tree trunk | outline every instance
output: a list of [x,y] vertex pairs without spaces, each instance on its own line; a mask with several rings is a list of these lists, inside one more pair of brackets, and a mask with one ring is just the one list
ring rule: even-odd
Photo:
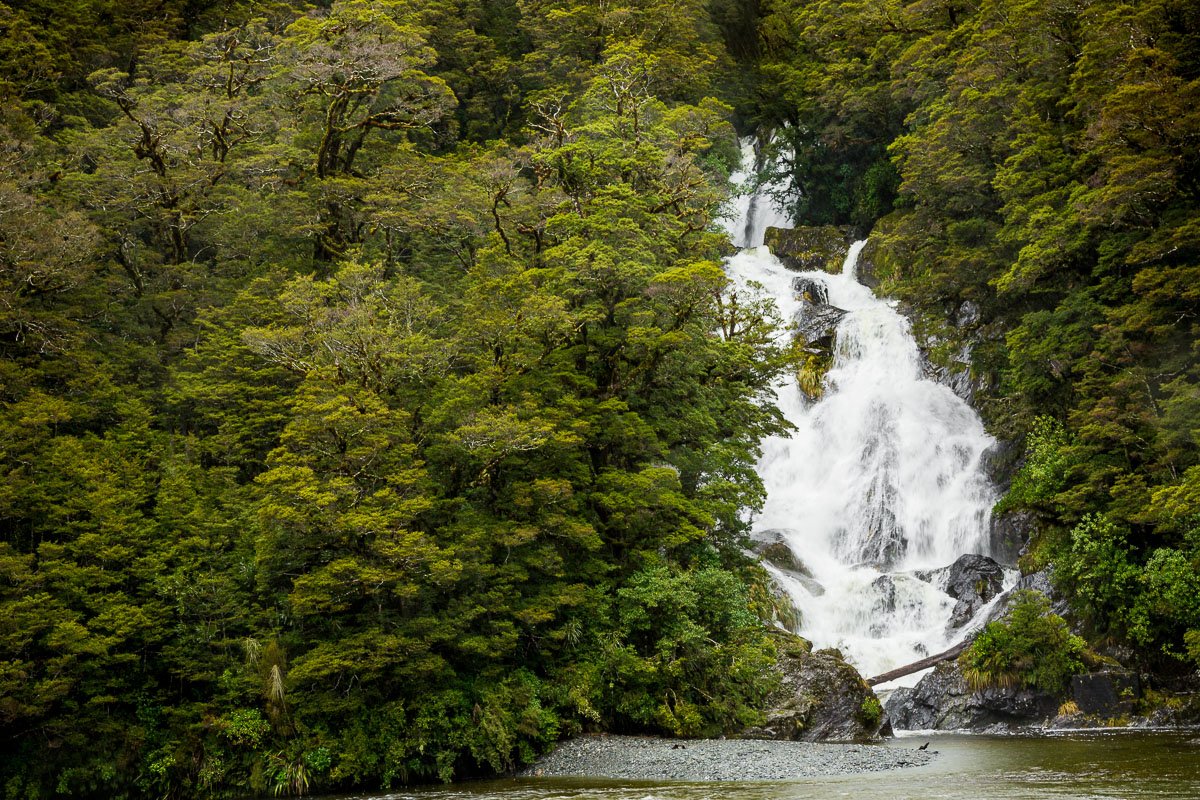
[[969,641],[963,641],[947,650],[929,657],[889,671],[867,680],[868,685],[873,686],[908,675],[958,657],[969,645]]

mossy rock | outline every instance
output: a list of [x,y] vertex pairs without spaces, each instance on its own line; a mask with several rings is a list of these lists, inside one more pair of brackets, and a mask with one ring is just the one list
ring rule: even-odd
[[781,682],[767,699],[766,720],[761,726],[747,730],[746,734],[754,737],[808,741],[874,741],[890,730],[877,698],[854,667],[845,661],[838,651],[829,649],[813,652],[810,642],[776,631],[777,664],[775,669]]
[[795,631],[801,627],[803,620],[800,612],[789,595],[772,577],[763,567],[757,565],[748,573],[747,582],[751,604],[751,609],[762,621],[773,629],[781,629],[787,631]]
[[781,541],[764,543],[756,547],[756,551],[763,560],[783,569],[808,575],[809,571],[797,557],[789,545]]
[[895,229],[898,218],[895,212],[877,221],[859,255],[856,272],[859,281],[874,290],[884,285],[894,285],[901,277],[903,270],[902,261],[889,245],[889,234]]
[[767,228],[765,234],[765,243],[776,257],[788,268],[800,271],[822,271],[835,274],[840,273],[849,248],[850,238],[850,228],[834,226],[807,226],[789,229]]

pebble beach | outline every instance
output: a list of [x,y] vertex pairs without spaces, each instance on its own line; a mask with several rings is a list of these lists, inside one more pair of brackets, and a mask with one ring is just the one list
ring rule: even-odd
[[583,777],[638,780],[721,781],[770,781],[876,772],[926,764],[936,757],[936,752],[904,748],[851,744],[835,744],[737,739],[681,740],[623,736],[584,736],[565,742],[521,773],[530,777]]

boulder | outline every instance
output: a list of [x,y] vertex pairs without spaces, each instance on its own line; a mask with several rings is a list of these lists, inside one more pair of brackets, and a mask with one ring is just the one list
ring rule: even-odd
[[835,226],[806,226],[789,229],[769,227],[765,230],[765,243],[779,260],[790,269],[801,271],[823,271],[836,274],[840,273],[849,247],[849,229]]
[[823,282],[803,276],[799,276],[793,279],[792,286],[793,291],[799,299],[814,305],[829,305],[828,288]]
[[968,622],[986,605],[999,595],[1003,587],[1004,571],[1002,566],[991,557],[975,554],[964,554],[949,566],[937,570],[917,571],[916,576],[939,587],[957,601],[948,624],[949,629],[959,628]]
[[880,702],[855,668],[844,660],[840,652],[828,649],[812,652],[811,644],[797,636],[778,633],[777,648],[779,655],[775,667],[781,682],[767,699],[766,721],[743,732],[746,737],[802,741],[873,741],[891,733]]
[[1049,693],[1016,687],[992,687],[980,690],[970,689],[956,660],[939,664],[914,687],[895,689],[885,702],[885,708],[893,726],[898,729],[915,730],[960,730],[1007,732],[1044,723],[1055,715],[1059,706],[1057,698]]
[[846,312],[828,304],[828,289],[821,281],[801,276],[794,279],[793,288],[800,297],[800,303],[794,318],[795,328],[794,338],[803,346],[803,358],[799,363],[796,377],[799,388],[811,400],[818,400],[823,395],[826,375],[833,365],[836,329]]
[[1002,591],[1004,574],[1002,566],[990,557],[974,554],[966,554],[961,556],[950,566],[945,579],[945,591],[957,601],[951,617],[950,627],[960,627],[967,622],[981,609]]
[[806,346],[824,349],[832,352],[833,341],[838,324],[847,312],[830,305],[817,305],[806,301],[801,303],[795,317],[795,338]]
[[800,574],[812,578],[811,572],[796,555],[787,542],[780,538],[780,539],[756,541],[751,549],[763,560],[783,570]]
[[[824,588],[814,578],[811,571],[796,554],[788,543],[788,531],[777,529],[770,529],[756,534],[751,549],[760,559],[798,582],[814,595],[824,594]],[[778,588],[786,594],[782,586]]]

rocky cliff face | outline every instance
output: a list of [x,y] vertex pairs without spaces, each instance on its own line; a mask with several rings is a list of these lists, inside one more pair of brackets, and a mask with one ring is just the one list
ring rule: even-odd
[[924,730],[970,730],[992,732],[1007,732],[1044,723],[1055,716],[1061,701],[1051,694],[1028,689],[996,687],[975,691],[968,686],[956,661],[950,661],[937,666],[914,687],[895,689],[888,698],[885,707],[892,724],[899,729]]
[[767,719],[763,725],[746,730],[743,734],[748,737],[814,742],[821,741],[862,742],[876,740],[892,732],[879,701],[858,672],[835,650],[812,651],[810,643],[797,636],[780,632],[777,644],[779,654],[776,669],[780,677],[780,687],[768,698]]

